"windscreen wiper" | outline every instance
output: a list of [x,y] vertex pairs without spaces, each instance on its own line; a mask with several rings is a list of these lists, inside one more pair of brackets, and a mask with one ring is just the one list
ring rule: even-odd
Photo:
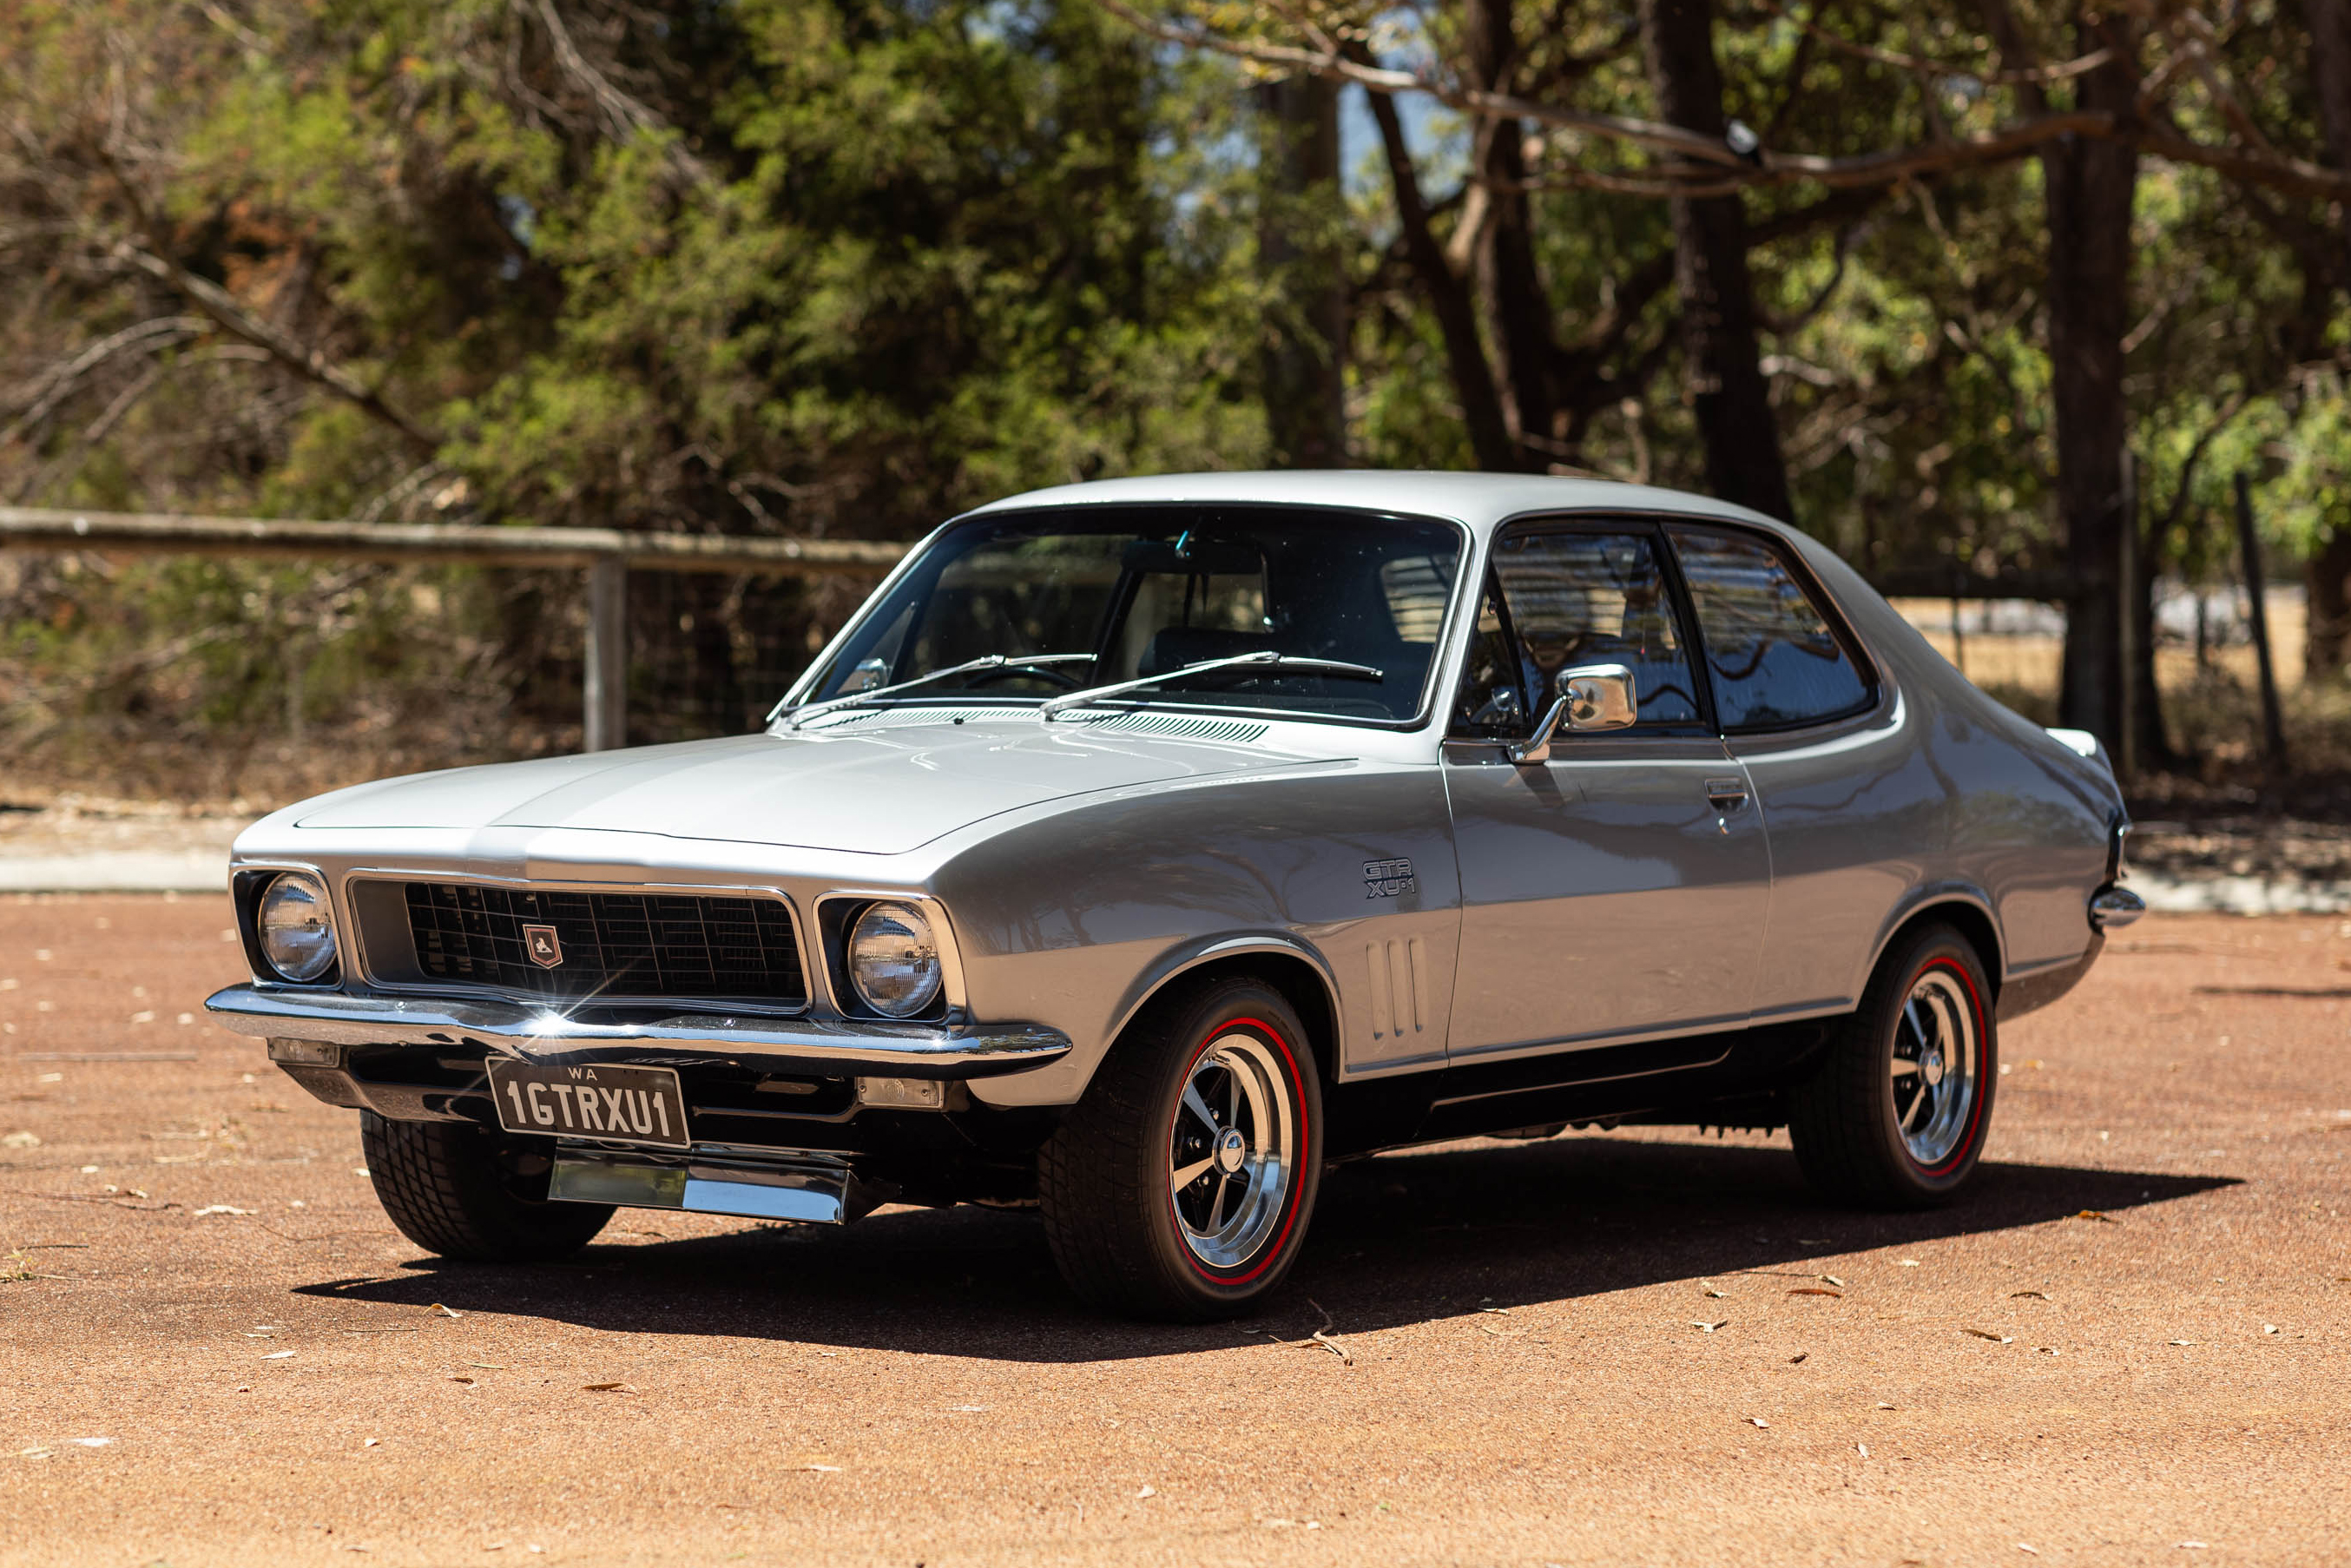
[[1377,682],[1384,680],[1384,670],[1358,664],[1295,655],[1268,650],[1196,663],[1158,674],[1074,692],[1047,699],[1038,710],[1047,722],[1070,708],[1089,705],[1123,693],[1144,689],[1189,675],[1228,668],[1258,666],[1311,674],[1320,674]]
[[[1001,668],[1029,668],[1079,662],[1092,662],[1095,655],[1089,653],[1060,653],[1009,656],[993,653],[897,683],[792,708],[784,727],[794,731],[806,720],[830,711],[862,704],[958,675]],[[768,716],[771,723],[785,711],[781,704]]]

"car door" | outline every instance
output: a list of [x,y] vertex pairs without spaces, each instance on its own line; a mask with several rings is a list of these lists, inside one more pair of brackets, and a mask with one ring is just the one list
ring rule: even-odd
[[1674,522],[1666,527],[1694,613],[1708,685],[1729,748],[1745,768],[1771,845],[1773,882],[1765,947],[1752,1008],[1757,1021],[1839,1011],[1855,1006],[1868,959],[1893,911],[1923,874],[1922,857],[1947,841],[1948,790],[1912,726],[1883,691],[1877,670],[1802,561],[1783,542],[1728,525]]
[[[1743,1024],[1755,978],[1770,890],[1770,854],[1744,773],[1712,728],[1662,534],[1645,523],[1533,523],[1510,527],[1495,541],[1482,610],[1453,716],[1444,767],[1461,878],[1462,920],[1448,1056],[1452,1061],[1539,1050],[1568,1050]],[[1559,671],[1590,664],[1622,664],[1633,671],[1638,714],[1634,727],[1603,734],[1557,734],[1545,762],[1513,765],[1502,742],[1525,733],[1553,695]]]

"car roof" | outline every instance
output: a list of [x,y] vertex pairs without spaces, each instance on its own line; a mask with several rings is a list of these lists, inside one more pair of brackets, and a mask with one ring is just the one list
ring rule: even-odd
[[1431,471],[1344,470],[1292,470],[1170,475],[1113,479],[1051,487],[1002,498],[966,515],[1047,507],[1200,503],[1314,505],[1444,517],[1460,522],[1481,534],[1514,517],[1553,512],[1668,513],[1721,517],[1793,538],[1795,531],[1761,514],[1710,497],[1669,489],[1610,481],[1528,475]]

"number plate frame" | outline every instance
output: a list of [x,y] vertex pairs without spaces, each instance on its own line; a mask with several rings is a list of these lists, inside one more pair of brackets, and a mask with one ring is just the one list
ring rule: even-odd
[[613,1065],[548,1065],[493,1057],[485,1066],[501,1126],[507,1132],[534,1135],[581,1138],[681,1151],[690,1150],[693,1143],[679,1075],[674,1069]]

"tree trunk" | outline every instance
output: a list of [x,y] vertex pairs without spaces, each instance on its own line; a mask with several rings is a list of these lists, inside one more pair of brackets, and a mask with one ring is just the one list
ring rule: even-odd
[[[1481,134],[1485,214],[1473,259],[1505,394],[1505,417],[1526,455],[1525,465],[1539,471],[1548,465],[1549,445],[1558,439],[1555,394],[1550,374],[1554,355],[1551,306],[1536,263],[1520,121],[1501,119],[1488,122]],[[1486,91],[1507,92],[1517,53],[1510,0],[1467,0],[1465,23],[1470,85]]]
[[[2059,503],[2068,567],[2080,590],[2068,609],[2060,695],[2062,722],[2097,734],[2111,749],[2119,747],[2123,677],[2119,658],[2123,452],[2129,430],[2124,382],[2132,248],[2130,229],[2137,169],[2137,151],[2125,141],[2068,140],[2053,144],[2043,156],[2048,238],[2048,307]],[[2086,13],[2076,26],[2079,54],[2112,47],[2116,62],[2080,78],[2079,106],[2129,117],[2137,92],[2127,18]]]
[[[1687,391],[1705,447],[1709,486],[1720,497],[1779,518],[1792,517],[1784,465],[1767,382],[1761,371],[1748,261],[1747,223],[1740,196],[1732,195],[1671,202]],[[1689,130],[1720,136],[1726,128],[1719,69],[1713,51],[1711,0],[1641,0],[1640,16],[1646,66],[1660,119]]]
[[1523,467],[1522,450],[1511,438],[1479,330],[1473,299],[1435,238],[1392,94],[1374,91],[1367,95],[1388,164],[1406,257],[1437,319],[1468,438],[1479,467],[1491,471],[1514,471]]
[[2312,680],[2331,678],[2340,673],[2351,653],[2351,532],[2338,528],[2327,534],[2307,566],[2308,610],[2304,655],[2305,675]]
[[[2351,519],[2341,519],[2326,536],[2309,566],[2309,614],[2304,653],[2305,672],[2312,678],[2329,678],[2340,673],[2351,653]],[[2310,30],[2312,74],[2320,125],[2334,166],[2351,171],[2351,0],[2304,0]],[[2351,202],[2335,204],[2347,247],[2351,246]]]
[[[2310,30],[2312,74],[2320,125],[2334,164],[2339,170],[2351,171],[2351,0],[2304,0]],[[2351,242],[2351,201],[2335,204],[2346,242]]]
[[1303,78],[1265,84],[1258,92],[1266,121],[1266,188],[1260,208],[1259,262],[1277,304],[1260,360],[1272,466],[1288,468],[1333,468],[1347,465],[1343,368],[1349,321],[1348,280],[1337,240],[1340,229],[1338,94],[1335,84],[1319,78]]

